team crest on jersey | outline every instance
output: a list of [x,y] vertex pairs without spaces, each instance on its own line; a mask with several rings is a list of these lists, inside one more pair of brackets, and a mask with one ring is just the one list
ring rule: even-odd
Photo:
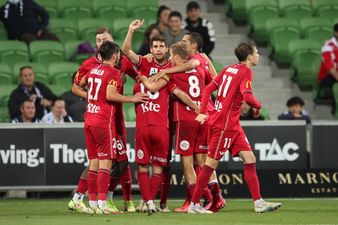
[[150,76],[155,74],[158,73],[158,68],[151,67],[150,70],[149,74]]
[[144,152],[140,149],[138,149],[137,153],[137,157],[140,159],[142,159],[144,156]]
[[188,150],[190,146],[190,143],[186,140],[182,140],[180,143],[180,148],[185,151],[186,150]]

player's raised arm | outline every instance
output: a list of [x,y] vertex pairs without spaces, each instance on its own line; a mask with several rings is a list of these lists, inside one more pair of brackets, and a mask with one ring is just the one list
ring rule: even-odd
[[159,90],[165,86],[166,86],[168,82],[167,80],[163,78],[164,79],[160,79],[155,82],[150,82],[149,80],[150,78],[145,77],[147,76],[141,76],[140,79],[142,83],[143,83],[147,90],[152,91],[150,92],[155,92]]
[[178,98],[185,104],[195,111],[197,115],[198,114],[199,114],[200,109],[198,105],[184,92],[181,90],[177,88],[176,87],[173,91],[173,94]]
[[215,78],[217,75],[216,69],[214,67],[211,60],[210,59],[205,53],[201,53],[201,54],[205,59],[208,63],[208,66],[209,64],[208,70],[212,77]]
[[122,46],[122,51],[124,55],[126,55],[133,64],[138,64],[140,59],[140,56],[135,53],[131,48],[132,41],[134,32],[138,29],[143,25],[144,20],[133,20],[129,26],[128,32],[125,38],[124,42]]
[[125,96],[118,93],[116,84],[113,81],[111,84],[107,85],[107,87],[106,96],[107,100],[112,101],[126,103],[130,102],[132,103],[136,103],[141,102],[145,103],[148,99],[149,98],[147,94],[139,92],[132,96]]

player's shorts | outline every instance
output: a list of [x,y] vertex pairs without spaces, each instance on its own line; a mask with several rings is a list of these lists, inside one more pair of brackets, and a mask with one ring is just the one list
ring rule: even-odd
[[161,126],[146,126],[148,127],[137,128],[136,131],[135,137],[136,163],[141,164],[148,165],[153,162],[153,165],[166,166],[168,162],[168,154],[169,136],[169,132],[168,128]]
[[201,124],[196,121],[176,121],[176,153],[182,156],[190,156],[196,154],[207,154],[208,150],[208,123]]
[[242,128],[238,130],[234,131],[226,131],[214,127],[209,129],[209,144],[208,157],[213,158],[219,160],[223,157],[224,153],[229,150],[231,154],[233,157],[238,156],[239,152],[242,151],[252,151],[251,147]]
[[89,160],[96,159],[98,159],[97,158],[101,160],[106,159],[114,159],[116,158],[116,154],[112,146],[112,135],[111,131],[107,128],[96,127],[92,126],[85,126],[84,131],[85,132],[86,146],[88,154],[88,158]]
[[113,148],[116,152],[116,160],[117,162],[128,161],[127,151],[125,139],[126,138],[118,136],[115,138],[113,138]]

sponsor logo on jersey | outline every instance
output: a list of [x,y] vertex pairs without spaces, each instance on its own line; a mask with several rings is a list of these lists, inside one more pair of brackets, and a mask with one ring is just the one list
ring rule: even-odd
[[251,81],[247,81],[246,84],[246,89],[252,89],[252,82]]
[[92,113],[98,113],[100,110],[100,106],[98,106],[92,103],[89,103],[87,106],[87,112]]
[[183,140],[180,142],[180,146],[181,150],[184,150],[185,151],[189,149],[190,145],[190,144],[187,140]]
[[150,112],[148,111],[156,112],[160,112],[160,105],[152,102],[150,101],[145,102],[147,103],[143,103],[141,104],[142,112]]
[[158,157],[154,156],[153,158],[152,156],[152,161],[157,161],[163,163],[167,163],[167,159],[165,158]]
[[199,149],[204,150],[208,150],[208,145],[199,145]]
[[157,73],[158,73],[158,68],[152,67],[150,69],[149,76],[153,75]]
[[144,152],[140,149],[138,149],[137,152],[137,156],[139,159],[143,159],[144,155]]
[[275,137],[272,142],[273,143],[256,143],[255,146],[255,150],[259,151],[259,156],[261,161],[295,161],[299,157],[299,153],[297,153],[297,150],[299,150],[299,146],[295,143],[294,142],[290,142],[286,143],[282,148]]

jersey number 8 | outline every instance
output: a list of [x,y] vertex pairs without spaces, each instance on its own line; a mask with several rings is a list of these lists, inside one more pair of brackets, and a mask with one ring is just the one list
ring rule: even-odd
[[188,79],[189,85],[190,85],[189,89],[189,93],[192,97],[196,98],[200,96],[200,92],[199,81],[197,77],[195,76],[190,76]]

